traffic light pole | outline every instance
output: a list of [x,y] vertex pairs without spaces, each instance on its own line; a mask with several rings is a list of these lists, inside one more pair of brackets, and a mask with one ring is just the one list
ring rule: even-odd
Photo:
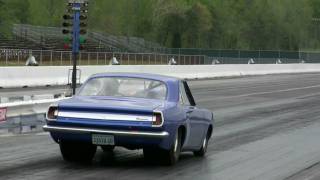
[[75,95],[76,93],[76,87],[77,85],[76,86],[77,81],[76,83],[77,71],[77,61],[78,53],[74,53],[72,54],[73,60],[73,64],[72,79],[72,94]]
[[[76,91],[77,81],[76,83],[77,75],[77,65],[78,57],[80,46],[80,11],[75,11],[73,21],[73,33],[72,52],[73,62],[72,81],[72,87],[73,95],[77,94],[76,93]],[[74,8],[80,8],[81,6],[81,4],[79,3],[75,3],[74,6]]]

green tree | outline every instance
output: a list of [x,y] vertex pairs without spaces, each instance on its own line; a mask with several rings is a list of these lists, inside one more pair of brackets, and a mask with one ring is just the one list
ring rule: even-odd
[[36,25],[51,26],[61,26],[63,12],[65,11],[66,7],[66,1],[64,0],[28,0],[29,2],[29,14],[30,12],[29,19],[29,23]]
[[[166,47],[233,49],[280,49],[285,50],[314,49],[320,47],[320,22],[311,19],[320,18],[320,0],[261,0],[257,1],[251,0],[135,0],[95,0],[89,2],[89,28],[92,30],[117,36],[136,37],[140,37],[150,41],[155,41]],[[50,26],[56,26],[61,27],[62,19],[66,6],[66,0],[0,0],[0,33],[9,37],[13,23],[27,23],[35,25]]]
[[189,47],[189,48],[193,47],[204,48],[209,46],[210,42],[209,37],[209,33],[212,27],[212,17],[210,12],[207,7],[201,3],[197,2],[189,9],[185,12],[185,26],[183,34],[183,43],[184,47]]

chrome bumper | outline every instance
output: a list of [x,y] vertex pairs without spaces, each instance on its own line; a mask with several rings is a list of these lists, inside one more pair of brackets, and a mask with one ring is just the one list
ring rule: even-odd
[[43,126],[44,131],[53,132],[58,132],[77,133],[92,133],[111,134],[121,136],[136,136],[143,137],[160,138],[164,138],[170,135],[169,134],[169,133],[165,131],[159,132],[138,131],[133,131],[113,130],[109,130],[97,129],[89,128],[91,129],[85,128],[66,127],[52,126],[47,125]]

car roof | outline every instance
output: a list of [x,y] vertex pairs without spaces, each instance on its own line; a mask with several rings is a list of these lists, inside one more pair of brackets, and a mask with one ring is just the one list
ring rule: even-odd
[[124,77],[139,78],[148,79],[157,80],[165,82],[172,81],[177,81],[181,80],[179,78],[163,75],[147,73],[127,73],[115,72],[117,73],[112,72],[110,73],[100,73],[92,75],[91,78],[108,77]]

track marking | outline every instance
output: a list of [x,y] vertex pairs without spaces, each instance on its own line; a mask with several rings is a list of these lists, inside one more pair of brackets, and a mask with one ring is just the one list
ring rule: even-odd
[[39,132],[41,133],[36,133],[37,136],[43,136],[51,134],[48,132]]
[[297,88],[293,88],[281,90],[269,91],[263,92],[259,92],[255,93],[243,94],[234,96],[224,97],[226,98],[230,98],[245,97],[256,95],[260,95],[269,94],[275,93],[286,92],[299,90],[308,89],[320,87],[320,85],[316,85],[312,86],[304,87]]
[[47,132],[40,132],[38,133],[24,133],[20,134],[8,133],[0,134],[0,138],[3,137],[10,137],[25,136],[33,135],[40,136],[46,136],[50,134]]

